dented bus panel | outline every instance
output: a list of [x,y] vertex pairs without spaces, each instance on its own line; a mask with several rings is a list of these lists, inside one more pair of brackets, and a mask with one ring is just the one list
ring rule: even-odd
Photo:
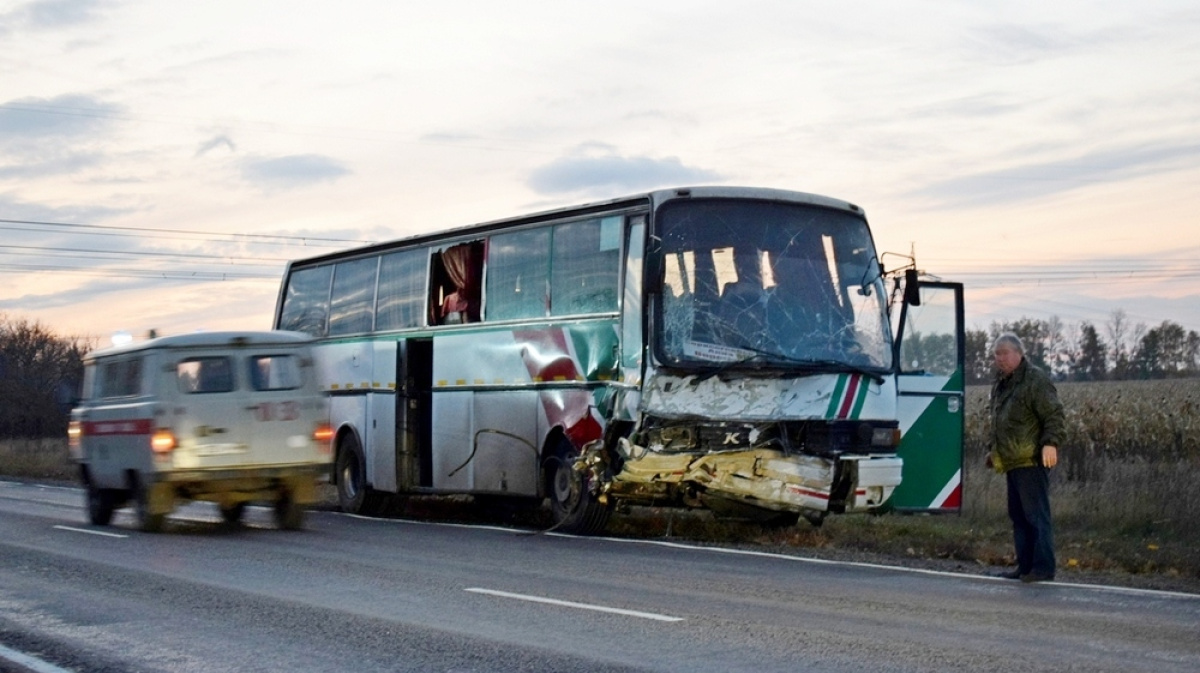
[[344,510],[369,515],[392,493],[471,494],[483,501],[549,502],[557,530],[585,533],[601,531],[615,507],[642,504],[709,508],[724,515],[781,522],[887,509],[899,491],[906,509],[942,509],[954,499],[954,456],[961,458],[961,436],[942,430],[962,421],[953,397],[963,379],[946,374],[944,346],[961,342],[961,309],[956,324],[932,326],[933,311],[908,313],[912,336],[895,335],[891,316],[922,300],[914,272],[905,292],[890,286],[862,209],[845,201],[794,191],[732,187],[699,187],[662,190],[412,237],[290,263],[280,290],[275,327],[313,335],[321,386],[331,397],[336,486]]

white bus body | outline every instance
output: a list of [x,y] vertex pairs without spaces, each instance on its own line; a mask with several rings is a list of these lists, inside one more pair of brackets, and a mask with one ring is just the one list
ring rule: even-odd
[[615,505],[640,503],[712,508],[720,513],[783,521],[881,509],[902,479],[899,401],[902,394],[882,269],[862,210],[846,202],[804,193],[764,189],[707,187],[663,191],[447,231],[291,262],[278,299],[275,327],[312,333],[336,436],[335,476],[343,509],[370,512],[387,493],[461,493],[549,500],[559,528],[579,532],[599,531]]

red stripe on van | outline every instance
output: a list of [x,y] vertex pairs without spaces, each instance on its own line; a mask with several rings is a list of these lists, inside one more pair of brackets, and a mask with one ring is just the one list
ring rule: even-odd
[[150,435],[154,427],[151,419],[134,419],[132,420],[96,421],[83,423],[83,435],[88,436],[125,436]]

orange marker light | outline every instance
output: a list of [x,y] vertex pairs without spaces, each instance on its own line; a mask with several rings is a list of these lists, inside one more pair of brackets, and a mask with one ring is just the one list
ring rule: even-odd
[[323,446],[321,447],[328,452],[332,440],[334,436],[334,432],[331,426],[327,424],[318,424],[314,430],[312,435],[314,440]]
[[170,452],[177,446],[176,439],[171,431],[165,428],[160,428],[154,432],[151,438],[151,448],[155,453],[164,454]]

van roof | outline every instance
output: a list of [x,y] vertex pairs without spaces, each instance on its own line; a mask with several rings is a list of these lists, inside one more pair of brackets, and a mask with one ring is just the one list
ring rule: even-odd
[[230,331],[200,332],[160,337],[139,342],[99,349],[88,354],[85,359],[92,359],[133,352],[164,348],[191,348],[278,345],[294,345],[312,342],[312,337],[300,332],[276,330],[274,331]]

